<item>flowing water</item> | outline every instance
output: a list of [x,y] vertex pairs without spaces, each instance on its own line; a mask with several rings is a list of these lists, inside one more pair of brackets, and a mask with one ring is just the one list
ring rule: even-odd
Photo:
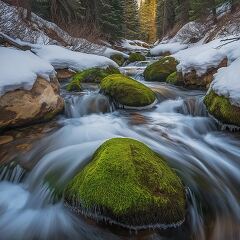
[[[63,91],[66,104],[65,114],[58,119],[59,129],[37,141],[33,149],[29,152],[20,156],[18,160],[25,165],[33,165],[32,169],[27,171],[19,166],[7,166],[1,170],[0,175],[1,180],[0,185],[0,239],[6,240],[11,239],[41,239],[86,239],[93,240],[138,239],[165,240],[169,239],[180,240],[240,240],[240,134],[221,131],[221,127],[212,119],[208,115],[203,103],[204,92],[184,89],[162,83],[145,83],[141,73],[149,62],[144,62],[122,68],[120,70],[149,86],[156,92],[159,102],[153,109],[142,111],[116,110],[108,99],[99,93],[96,88],[89,87],[86,91],[79,94],[70,94]],[[90,159],[95,150],[105,141],[114,137],[128,137],[137,139],[145,143],[155,151],[166,157],[171,167],[175,168],[187,187],[188,200],[189,204],[186,222],[181,228],[171,232],[150,230],[142,232],[132,232],[113,226],[97,223],[83,217],[76,216],[65,207],[63,201],[56,198],[46,180],[51,175],[60,187],[64,186]]]

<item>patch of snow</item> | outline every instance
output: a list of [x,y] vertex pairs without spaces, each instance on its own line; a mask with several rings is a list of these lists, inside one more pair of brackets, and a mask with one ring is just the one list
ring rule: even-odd
[[12,48],[0,47],[0,96],[4,95],[6,92],[15,90],[20,89],[30,90],[38,77],[41,77],[49,81],[51,77],[55,76],[55,72],[53,67],[47,62],[43,60],[29,51],[25,51],[17,50]]
[[146,46],[150,47],[151,46],[147,43],[143,41],[139,40],[133,40],[134,43],[140,46]]
[[116,54],[121,55],[126,59],[130,58],[129,57],[129,55],[124,53],[120,51],[115,50],[111,48],[107,47],[103,53],[101,54],[104,56],[109,58],[114,55]]
[[137,40],[133,40],[135,41],[131,40],[123,39],[120,44],[121,47],[129,51],[143,51],[147,50],[147,48],[142,46],[139,46],[139,45],[143,45],[144,42],[142,42],[139,44],[139,41]]
[[217,74],[215,74],[214,80],[211,85],[211,89],[213,89],[215,93],[221,96],[228,98],[233,105],[240,107],[240,58],[238,58],[238,59],[231,63],[228,67],[222,68],[218,70]]
[[111,66],[118,67],[118,66],[115,62],[108,58],[107,57],[90,54],[83,53],[72,51],[66,48],[55,45],[43,45],[45,46],[37,45],[39,46],[35,46],[32,50],[36,55],[43,59],[47,61],[56,69],[70,69],[76,71],[80,71],[88,68],[97,67],[103,67]]
[[224,58],[228,58],[228,61],[231,62],[235,60],[240,57],[240,41],[237,41],[221,46],[226,42],[222,42],[221,39],[216,39],[206,44],[194,45],[173,55],[176,59],[181,63],[177,66],[178,70],[183,72],[183,74],[190,72],[191,70],[195,70],[199,76],[207,72],[207,70],[213,67],[217,67],[221,62]]
[[188,45],[186,44],[181,44],[180,42],[176,42],[174,43],[170,43],[162,44],[162,43],[158,45],[150,50],[151,55],[155,56],[159,56],[164,54],[168,52],[171,54],[173,54],[179,52],[181,50],[188,48]]

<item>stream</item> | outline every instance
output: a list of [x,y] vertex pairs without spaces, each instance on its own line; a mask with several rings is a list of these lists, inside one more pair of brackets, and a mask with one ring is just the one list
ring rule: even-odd
[[[32,149],[26,153],[15,157],[22,164],[14,166],[10,173],[10,168],[0,169],[0,240],[7,240],[53,239],[109,240],[128,239],[151,240],[240,240],[240,134],[222,130],[219,124],[209,117],[203,103],[204,92],[197,90],[189,90],[164,83],[145,83],[142,73],[151,60],[133,64],[120,68],[122,72],[147,85],[155,91],[158,99],[158,104],[152,109],[139,111],[116,109],[108,98],[98,93],[98,88],[93,85],[87,85],[82,93],[67,93],[62,82],[62,93],[66,103],[65,112],[57,120],[58,128],[35,141]],[[90,159],[96,149],[106,140],[115,137],[127,137],[137,139],[143,142],[167,159],[170,166],[175,169],[187,187],[188,201],[189,205],[185,223],[181,228],[170,231],[157,231],[153,229],[138,232],[125,230],[117,227],[95,222],[85,218],[74,215],[64,206],[64,202],[55,197],[50,186],[46,183],[46,179],[51,173],[59,186],[64,186]],[[32,166],[27,172],[22,166]]]

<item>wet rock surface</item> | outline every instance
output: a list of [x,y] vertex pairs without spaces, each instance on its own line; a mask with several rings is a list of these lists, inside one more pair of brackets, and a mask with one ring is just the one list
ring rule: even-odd
[[7,93],[0,98],[0,129],[16,127],[27,125],[35,123],[52,119],[55,115],[62,111],[64,106],[64,101],[59,94],[59,84],[56,78],[51,80],[50,82],[42,78],[38,78],[35,83],[33,87],[30,91],[24,90],[18,90]]

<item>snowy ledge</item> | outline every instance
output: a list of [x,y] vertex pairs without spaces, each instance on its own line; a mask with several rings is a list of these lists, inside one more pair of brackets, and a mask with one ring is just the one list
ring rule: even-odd
[[25,51],[17,50],[12,48],[0,47],[0,96],[4,95],[6,92],[13,91],[17,89],[31,90],[37,78],[37,77],[41,77],[49,81],[53,77],[54,77],[56,73],[53,67],[47,62],[43,60],[29,51]]
[[118,67],[118,66],[115,62],[108,58],[103,56],[93,55],[95,54],[89,54],[78,52],[72,51],[66,48],[60,46],[54,45],[35,45],[32,49],[33,52],[38,56],[46,61],[53,66],[56,70],[59,69],[70,69],[74,71],[79,71],[90,68],[97,67],[104,67],[111,66]]

